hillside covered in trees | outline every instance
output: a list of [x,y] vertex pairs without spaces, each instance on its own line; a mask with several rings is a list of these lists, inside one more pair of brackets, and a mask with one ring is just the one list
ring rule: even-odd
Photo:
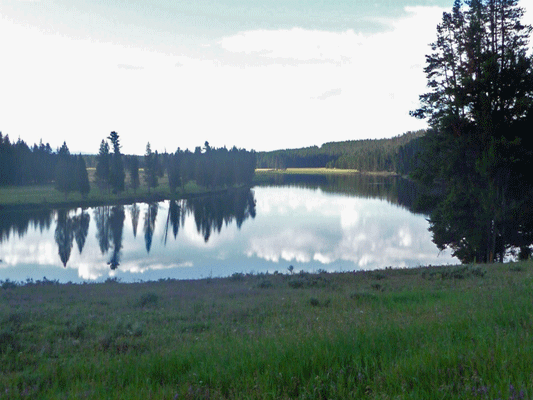
[[419,139],[425,135],[426,131],[422,130],[414,132],[410,132],[388,139],[372,139],[325,143],[320,147],[316,146],[298,149],[289,149],[257,153],[257,168],[272,168],[276,169],[295,168],[324,168],[355,169],[366,172],[385,171],[406,174],[412,169],[415,158],[415,154],[419,151],[420,143]]

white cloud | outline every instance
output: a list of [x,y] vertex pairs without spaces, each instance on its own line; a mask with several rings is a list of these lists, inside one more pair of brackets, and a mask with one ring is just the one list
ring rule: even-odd
[[407,114],[417,106],[418,95],[426,89],[422,70],[427,44],[434,39],[436,25],[443,10],[436,8],[408,8],[409,16],[389,21],[390,31],[372,35],[363,35],[353,31],[333,32],[300,29],[248,31],[194,48],[176,48],[166,53],[122,45],[70,39],[21,25],[0,16],[0,36],[14,38],[0,43],[3,61],[0,65],[0,73],[6,78],[0,103],[4,117],[2,132],[36,143],[41,137],[55,146],[66,140],[71,150],[97,152],[99,141],[115,129],[121,135],[125,152],[143,153],[148,139],[154,149],[174,151],[178,146],[192,148],[208,140],[214,146],[236,146],[263,150],[319,144],[325,141],[375,137],[390,137],[424,125]]

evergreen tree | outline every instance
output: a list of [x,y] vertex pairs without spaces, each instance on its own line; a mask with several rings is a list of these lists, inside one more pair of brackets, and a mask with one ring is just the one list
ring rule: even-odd
[[136,191],[139,187],[140,183],[139,174],[139,161],[137,157],[138,156],[132,156],[128,158],[127,167],[128,165],[128,167],[130,179],[130,185],[134,192],[135,193],[137,192]]
[[146,183],[148,187],[149,193],[152,187],[153,188],[157,187],[158,183],[157,168],[157,163],[156,165],[157,160],[154,154],[151,149],[150,143],[148,141],[146,148],[146,152],[144,158],[144,175]]
[[96,158],[96,179],[97,185],[101,188],[109,188],[111,163],[110,161],[109,144],[104,140],[102,140],[100,145],[99,152]]
[[69,193],[76,190],[76,161],[71,155],[65,141],[58,151],[58,161],[56,166],[55,183],[56,190],[63,192],[66,199]]
[[423,158],[415,177],[426,182],[440,181],[445,184],[444,193],[430,219],[435,241],[440,248],[450,247],[462,261],[491,261],[497,257],[502,260],[509,247],[526,247],[530,245],[530,228],[527,224],[531,217],[524,216],[533,193],[533,177],[526,166],[533,153],[533,145],[527,136],[531,134],[524,127],[533,119],[533,63],[528,51],[528,41],[532,28],[521,23],[523,12],[516,0],[471,0],[464,6],[462,1],[456,0],[451,13],[444,13],[442,21],[437,28],[437,40],[432,45],[433,53],[427,56],[426,74],[430,91],[420,96],[421,107],[412,113],[416,117],[427,118],[432,128],[422,142],[425,148]]
[[112,188],[114,193],[116,193],[124,191],[125,185],[125,174],[122,156],[120,152],[120,148],[119,135],[113,130],[108,138],[111,142],[113,147],[113,152],[110,159],[109,182]]
[[179,147],[175,154],[171,155],[168,162],[168,173],[169,185],[171,192],[175,192],[176,188],[181,185],[181,152]]
[[86,165],[84,158],[79,154],[76,160],[76,182],[77,190],[81,193],[83,197],[87,197],[87,196],[90,191],[90,185]]

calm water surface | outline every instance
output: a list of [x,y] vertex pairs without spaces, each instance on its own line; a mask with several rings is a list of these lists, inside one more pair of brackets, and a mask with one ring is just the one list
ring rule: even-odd
[[53,210],[28,213],[0,213],[0,280],[56,279],[62,282],[100,281],[114,276],[126,282],[171,278],[180,279],[227,276],[237,272],[286,272],[291,264],[296,271],[339,271],[459,263],[447,253],[440,253],[431,240],[426,216],[409,211],[415,188],[398,178],[309,176],[281,178],[272,184],[224,194],[183,201],[125,205],[69,210]]

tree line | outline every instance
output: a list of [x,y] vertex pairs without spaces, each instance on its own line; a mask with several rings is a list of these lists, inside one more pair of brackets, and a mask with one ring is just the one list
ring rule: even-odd
[[[178,148],[175,153],[160,153],[153,151],[148,141],[144,156],[123,156],[120,152],[120,143],[117,132],[112,132],[108,139],[112,142],[112,152],[107,140],[102,140],[99,152],[95,158],[96,172],[96,182],[99,187],[116,193],[124,191],[126,186],[126,171],[128,171],[130,188],[136,192],[143,181],[149,192],[159,186],[162,178],[166,175],[169,189],[173,193],[179,188],[183,189],[188,182],[194,181],[197,185],[211,189],[219,187],[230,187],[236,185],[251,185],[255,171],[256,159],[256,153],[235,147],[229,150],[225,147],[219,148],[212,148],[206,140],[204,147],[197,146],[194,152]],[[142,167],[142,176],[139,174]]]
[[3,136],[0,131],[0,186],[16,186],[23,185],[55,183],[55,187],[67,195],[73,191],[78,191],[85,196],[89,193],[90,187],[84,158],[80,155],[71,155],[66,142],[54,152],[49,144],[45,144],[41,141],[39,145],[35,144],[31,147],[19,138],[16,142],[11,142],[8,135]]
[[271,168],[275,169],[296,168],[327,168],[354,169],[367,172],[384,171],[406,174],[413,168],[411,164],[415,157],[416,153],[420,150],[419,139],[426,134],[424,129],[419,131],[410,132],[388,139],[373,139],[325,143],[321,147],[315,146],[298,149],[289,149],[257,153],[258,168]]
[[144,183],[149,192],[160,185],[165,174],[168,178],[167,184],[172,192],[184,187],[189,181],[195,181],[197,185],[208,188],[227,187],[238,185],[250,185],[254,176],[257,153],[234,147],[229,150],[225,147],[213,149],[206,140],[203,148],[199,146],[193,151],[177,149],[173,154],[153,152],[148,142],[144,156],[126,155],[121,154],[121,146],[119,134],[113,131],[109,136],[101,141],[97,155],[71,155],[66,142],[54,152],[49,144],[41,144],[30,147],[21,139],[12,143],[8,135],[4,136],[0,132],[0,186],[43,184],[54,183],[56,188],[67,196],[72,192],[79,192],[86,197],[92,188],[88,177],[86,158],[90,165],[95,167],[95,183],[100,190],[115,194],[125,191],[127,184],[135,193]]
[[50,144],[41,142],[30,147],[20,138],[15,142],[10,141],[9,135],[3,135],[0,131],[0,186],[20,185],[49,183],[53,181],[55,177],[55,166],[57,162],[57,153],[53,151]]

